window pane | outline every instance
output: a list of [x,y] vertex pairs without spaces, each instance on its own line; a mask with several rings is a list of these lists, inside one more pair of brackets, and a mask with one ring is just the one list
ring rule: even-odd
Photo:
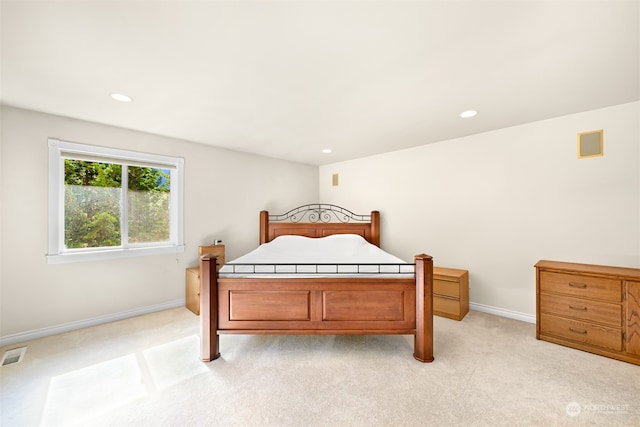
[[128,243],[145,243],[170,241],[170,171],[153,168],[128,166]]
[[90,248],[120,246],[121,242],[120,211],[121,189],[121,165],[65,159],[65,248]]
[[111,259],[184,252],[183,208],[183,195],[184,159],[153,154],[69,142],[48,138],[49,160],[48,228],[47,263],[53,264]]

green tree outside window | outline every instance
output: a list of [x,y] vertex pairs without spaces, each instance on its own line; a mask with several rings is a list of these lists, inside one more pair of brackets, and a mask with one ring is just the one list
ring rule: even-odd
[[[92,248],[121,246],[123,237],[123,217],[127,219],[128,243],[144,243],[168,241],[170,237],[170,173],[163,169],[69,159],[64,159],[65,173],[65,228],[64,235],[66,248]],[[127,191],[123,194],[123,170],[127,175]],[[124,194],[129,208],[124,213],[122,207]]]

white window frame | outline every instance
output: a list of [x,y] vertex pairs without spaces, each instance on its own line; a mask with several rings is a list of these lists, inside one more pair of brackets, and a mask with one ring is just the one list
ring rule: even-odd
[[[184,252],[183,202],[184,158],[173,157],[69,142],[48,138],[49,154],[49,194],[48,217],[48,246],[47,263],[52,264],[86,261],[93,261],[151,255],[170,254]],[[118,163],[128,165],[169,169],[171,178],[170,209],[170,240],[166,242],[128,245],[126,237],[122,246],[103,248],[66,249],[64,243],[64,194],[65,190],[64,177],[64,158],[77,158],[108,163]]]

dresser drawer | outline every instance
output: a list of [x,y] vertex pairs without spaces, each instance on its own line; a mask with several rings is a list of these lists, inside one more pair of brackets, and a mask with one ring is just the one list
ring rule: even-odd
[[622,280],[610,279],[570,274],[545,271],[540,271],[540,291],[545,291],[556,292],[579,297],[585,297],[615,302],[620,302],[622,299]]
[[433,293],[436,294],[448,296],[457,297],[456,298],[460,296],[460,283],[457,281],[452,281],[442,280],[434,277],[433,288]]
[[542,313],[540,315],[540,333],[563,338],[573,341],[612,350],[618,351],[622,351],[622,336],[621,329],[595,325],[590,323],[574,320]]
[[540,309],[542,312],[564,316],[592,322],[601,323],[617,327],[621,327],[622,323],[622,308],[621,304],[603,302],[553,294],[540,293]]

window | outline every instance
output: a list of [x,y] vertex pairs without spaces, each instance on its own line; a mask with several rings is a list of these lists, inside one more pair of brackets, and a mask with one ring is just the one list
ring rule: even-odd
[[182,210],[183,201],[182,188],[184,159],[87,145],[49,139],[49,249],[47,258],[49,263],[60,263],[179,252],[184,252]]

